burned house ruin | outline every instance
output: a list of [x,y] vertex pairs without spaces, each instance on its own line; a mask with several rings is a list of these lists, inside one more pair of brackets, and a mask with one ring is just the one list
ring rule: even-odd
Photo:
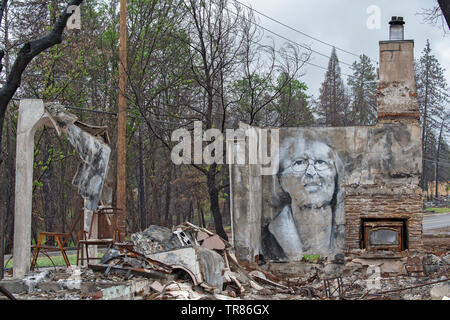
[[[416,96],[416,86],[414,76],[413,40],[403,40],[403,17],[393,17],[390,23],[390,40],[379,42],[379,85],[377,94],[378,120],[375,126],[337,127],[308,127],[271,129],[279,132],[278,170],[269,175],[260,174],[263,168],[260,164],[230,164],[232,223],[232,237],[237,257],[242,260],[253,262],[262,256],[267,260],[284,261],[300,261],[305,254],[319,254],[333,259],[339,254],[368,253],[386,250],[391,252],[420,251],[422,247],[422,192],[419,186],[422,150],[419,108]],[[242,128],[255,129],[259,142],[266,137],[258,133],[260,129],[242,124]],[[228,146],[237,150],[235,140],[228,142]]]

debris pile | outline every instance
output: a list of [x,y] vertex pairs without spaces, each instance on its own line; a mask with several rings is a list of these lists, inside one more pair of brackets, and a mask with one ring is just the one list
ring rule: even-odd
[[214,299],[226,300],[241,299],[249,300],[260,299],[291,300],[346,299],[400,299],[404,300],[449,299],[450,251],[439,256],[430,253],[422,255],[406,255],[396,258],[388,253],[368,256],[343,256],[330,261],[325,258],[307,258],[300,262],[269,262],[262,259],[256,263],[244,263],[237,260],[232,246],[215,233],[187,222],[172,229],[153,225],[144,231],[133,234],[130,243],[116,243],[109,248],[99,263],[90,265],[86,268],[49,268],[29,274],[24,280],[0,280],[1,292],[12,293],[19,299],[143,299],[148,300],[171,299],[209,300]]
[[430,201],[425,202],[424,205],[425,208],[447,207],[450,205],[450,195],[446,195],[448,196],[444,196],[437,198],[436,198]]
[[[157,262],[157,266],[164,265],[166,274],[150,285],[151,293],[145,298],[152,299],[382,299],[386,298],[413,299],[431,299],[430,289],[438,285],[444,285],[448,281],[450,253],[440,257],[430,254],[423,256],[406,256],[400,259],[381,259],[382,257],[395,258],[387,253],[381,254],[379,259],[366,259],[362,256],[351,258],[343,256],[331,261],[323,258],[305,259],[300,263],[267,263],[263,261],[253,264],[240,263],[236,258],[233,247],[229,243],[213,232],[187,222],[172,229],[152,225],[145,231],[132,234],[133,248],[119,245],[119,249],[113,247],[109,252],[121,252],[120,269],[128,266],[126,259],[132,259],[138,256],[151,264]],[[104,263],[113,261],[104,258]],[[108,253],[105,257],[113,255]]]
[[[164,227],[152,225],[142,232],[135,233],[131,237],[134,246],[118,244],[112,247],[102,260],[101,264],[109,264],[116,259],[116,265],[121,264],[122,268],[128,266],[137,259],[144,262],[152,269],[157,268],[161,271],[171,274],[186,275],[191,279],[194,285],[199,285],[211,291],[222,291],[224,281],[232,281],[237,282],[229,267],[228,260],[230,244],[205,228],[201,228],[187,222],[176,227],[174,231]],[[142,264],[137,266],[135,262],[134,267],[146,268]]]

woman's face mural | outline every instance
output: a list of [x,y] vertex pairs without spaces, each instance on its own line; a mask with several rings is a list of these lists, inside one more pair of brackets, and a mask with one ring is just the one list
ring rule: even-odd
[[296,200],[297,204],[301,206],[318,207],[330,204],[335,190],[335,185],[336,169],[333,158],[333,151],[324,143],[315,141],[311,142],[298,141],[289,146],[284,158],[280,162],[280,166],[279,182],[284,192],[290,194],[292,201]]
[[280,167],[276,179],[280,189],[279,195],[274,198],[278,212],[263,230],[263,250],[273,259],[278,257],[282,259],[295,260],[301,259],[304,254],[326,254],[330,252],[334,252],[336,231],[336,214],[341,214],[338,210],[338,192],[340,191],[338,165],[339,159],[336,153],[326,144],[318,140],[301,137],[289,137],[281,145],[279,155]]

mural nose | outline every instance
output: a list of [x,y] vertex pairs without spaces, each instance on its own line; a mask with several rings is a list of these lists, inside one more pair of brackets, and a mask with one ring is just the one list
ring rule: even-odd
[[315,166],[310,163],[309,164],[306,171],[306,175],[313,177],[313,176],[317,175],[317,173],[314,167]]

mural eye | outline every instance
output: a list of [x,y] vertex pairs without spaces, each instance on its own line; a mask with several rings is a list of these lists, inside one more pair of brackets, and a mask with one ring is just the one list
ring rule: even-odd
[[308,161],[305,159],[298,159],[297,161],[296,159],[292,165],[292,169],[295,171],[304,171],[306,170],[308,165]]
[[317,160],[314,162],[314,166],[316,170],[324,170],[328,168],[328,163],[326,161],[322,160]]

